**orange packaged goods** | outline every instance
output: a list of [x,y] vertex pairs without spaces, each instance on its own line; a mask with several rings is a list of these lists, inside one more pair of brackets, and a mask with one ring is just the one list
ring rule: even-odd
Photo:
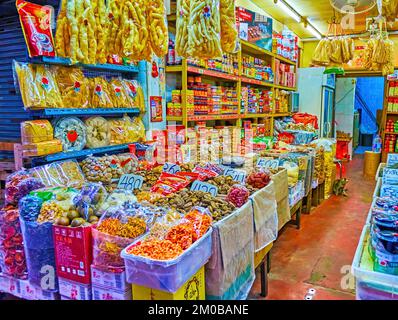
[[151,189],[152,192],[156,192],[161,194],[164,195],[169,195],[178,191],[184,188],[189,185],[190,181],[184,177],[164,172],[160,175],[159,179]]
[[51,6],[43,6],[25,1],[17,0],[16,5],[25,39],[30,57],[41,56],[55,56],[54,43],[51,28],[51,23],[53,11]]
[[313,115],[306,113],[298,113],[293,115],[293,118],[296,123],[301,123],[305,125],[310,124],[316,129],[319,129],[318,124],[318,118],[314,115]]
[[172,260],[181,255],[183,251],[179,245],[175,244],[168,240],[149,240],[130,247],[126,250],[128,254],[150,258],[156,260]]

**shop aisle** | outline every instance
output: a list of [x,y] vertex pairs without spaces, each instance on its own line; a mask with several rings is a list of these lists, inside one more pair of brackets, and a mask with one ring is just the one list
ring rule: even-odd
[[[350,181],[347,186],[349,197],[338,197],[334,196],[312,211],[310,215],[303,215],[301,231],[288,225],[281,233],[279,238],[275,244],[272,253],[272,265],[269,277],[269,293],[266,299],[283,300],[303,300],[307,292],[311,287],[317,290],[313,300],[322,300],[326,299],[340,300],[355,299],[354,288],[343,290],[341,286],[341,281],[344,274],[341,270],[345,266],[350,266],[369,210],[375,185],[375,180],[365,180],[362,175],[363,163],[363,156],[357,155],[352,162],[346,166],[346,176]],[[252,292],[260,292],[259,275],[253,287]],[[258,299],[257,295],[251,295],[250,299]],[[347,267],[343,272],[347,272]]]

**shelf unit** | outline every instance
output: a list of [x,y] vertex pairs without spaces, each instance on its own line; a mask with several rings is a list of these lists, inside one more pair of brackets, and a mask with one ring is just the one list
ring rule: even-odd
[[[181,94],[182,116],[167,116],[167,122],[181,122],[185,127],[189,127],[193,123],[200,121],[208,121],[223,120],[236,121],[236,126],[241,127],[243,119],[252,119],[257,123],[262,119],[271,118],[271,135],[273,135],[274,119],[291,115],[291,113],[275,113],[253,114],[241,114],[241,98],[242,86],[249,85],[265,88],[272,90],[274,101],[274,109],[275,107],[275,93],[276,89],[288,91],[295,91],[298,89],[279,85],[274,83],[250,78],[242,75],[242,55],[244,54],[257,57],[266,60],[271,61],[272,69],[275,73],[275,61],[277,60],[297,67],[297,63],[271,52],[266,50],[246,41],[240,40],[241,46],[241,50],[237,53],[238,57],[238,66],[239,70],[237,75],[230,74],[196,67],[188,65],[187,60],[182,58],[182,65],[166,66],[166,75],[172,73],[181,75]],[[236,87],[238,100],[238,113],[226,115],[198,115],[192,116],[187,114],[187,97],[186,93],[188,89],[188,75],[200,75],[208,79],[211,79],[217,82],[229,82],[236,83]],[[170,16],[169,22],[175,21]]]
[[[390,153],[396,154],[396,152],[387,152],[385,151],[386,135],[391,135],[398,136],[398,133],[390,132],[386,131],[387,129],[387,124],[388,120],[398,121],[398,112],[394,112],[388,111],[388,107],[389,99],[390,98],[395,96],[389,96],[389,92],[390,82],[393,81],[398,81],[398,80],[388,80],[386,77],[385,80],[384,105],[383,110],[382,121],[380,130],[380,134],[382,139],[382,157],[381,161],[386,163],[388,155]],[[395,147],[394,150],[395,151]]]

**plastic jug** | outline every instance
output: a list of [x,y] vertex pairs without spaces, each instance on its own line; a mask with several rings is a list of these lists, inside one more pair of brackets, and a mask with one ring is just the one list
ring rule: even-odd
[[382,141],[381,137],[377,134],[373,140],[372,151],[376,153],[380,153],[382,148]]

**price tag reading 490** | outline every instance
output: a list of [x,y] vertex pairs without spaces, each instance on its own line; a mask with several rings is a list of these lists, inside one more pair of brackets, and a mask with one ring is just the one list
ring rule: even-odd
[[137,175],[129,174],[124,174],[120,179],[118,185],[118,189],[121,189],[131,191],[137,189],[141,189],[142,186],[144,181],[143,177]]
[[166,172],[172,174],[176,174],[176,173],[181,171],[180,165],[179,167],[177,164],[167,163],[165,163],[163,167],[163,172]]
[[229,168],[225,170],[224,173],[225,176],[230,176],[234,179],[232,180],[239,182],[244,183],[246,179],[246,172],[242,170],[238,170]]
[[196,180],[195,180],[191,188],[192,191],[201,191],[209,193],[213,196],[216,197],[218,193],[218,188],[215,186],[211,184]]

